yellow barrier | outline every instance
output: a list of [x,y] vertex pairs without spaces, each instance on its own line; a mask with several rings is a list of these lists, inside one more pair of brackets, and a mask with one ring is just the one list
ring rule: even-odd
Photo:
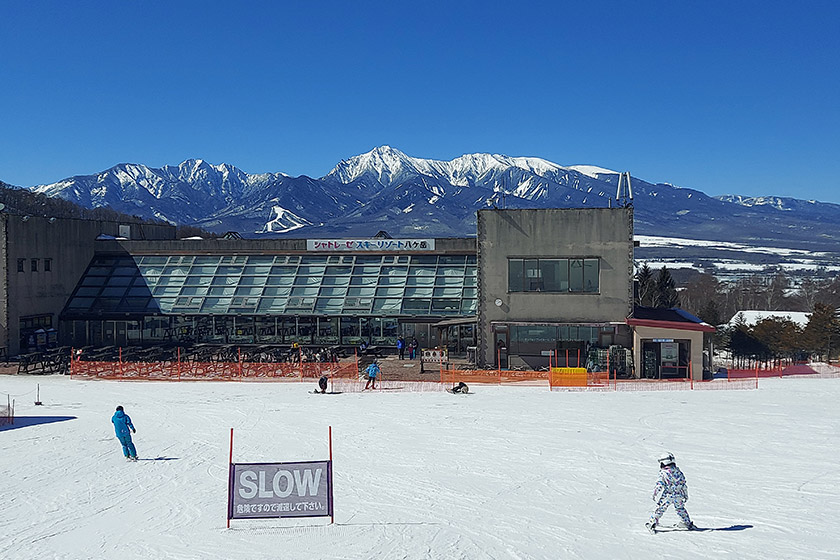
[[553,388],[555,386],[568,387],[586,387],[588,384],[588,377],[586,368],[578,368],[563,367],[559,368],[551,368],[550,373],[550,384]]

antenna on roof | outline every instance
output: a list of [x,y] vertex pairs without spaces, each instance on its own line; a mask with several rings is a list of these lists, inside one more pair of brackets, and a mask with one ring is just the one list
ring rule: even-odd
[[618,184],[616,197],[617,205],[621,207],[629,207],[633,205],[633,197],[630,176],[630,172],[624,172],[619,174]]

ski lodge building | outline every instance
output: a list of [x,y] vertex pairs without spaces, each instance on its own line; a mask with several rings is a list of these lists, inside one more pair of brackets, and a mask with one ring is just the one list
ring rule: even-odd
[[0,326],[6,352],[11,355],[56,345],[77,347],[183,345],[199,344],[354,347],[363,342],[393,352],[397,338],[416,339],[422,348],[446,347],[451,354],[469,356],[478,366],[527,369],[599,363],[629,377],[702,377],[703,334],[715,329],[679,310],[652,310],[633,307],[633,207],[578,209],[487,209],[478,211],[476,237],[392,239],[385,235],[363,239],[174,239],[174,228],[92,222],[84,225],[56,223],[3,214],[5,264]]

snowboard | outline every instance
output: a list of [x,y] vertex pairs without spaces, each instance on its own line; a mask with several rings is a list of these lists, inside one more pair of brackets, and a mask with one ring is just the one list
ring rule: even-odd
[[688,531],[703,531],[695,526],[692,530],[686,527],[680,526],[676,524],[671,525],[658,525],[655,527],[648,530],[653,534],[660,532]]
[[445,391],[451,394],[466,395],[468,395],[473,394],[471,390],[468,392],[455,392],[450,388]]
[[328,391],[325,393],[321,393],[321,391],[309,391],[310,394],[340,394],[343,392],[339,391]]

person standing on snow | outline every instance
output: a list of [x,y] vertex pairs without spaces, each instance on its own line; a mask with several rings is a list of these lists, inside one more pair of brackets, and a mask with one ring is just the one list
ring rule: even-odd
[[130,418],[124,411],[123,406],[117,406],[116,411],[112,418],[112,423],[114,424],[116,435],[122,445],[123,452],[126,458],[135,461],[137,460],[137,453],[131,437],[131,433],[137,433]]
[[376,390],[375,384],[377,375],[381,373],[379,366],[375,359],[365,370],[367,374],[368,378],[366,385],[364,389],[366,391],[369,387]]
[[696,528],[683,504],[688,500],[688,490],[685,478],[680,469],[676,466],[673,454],[665,453],[659,457],[660,467],[659,478],[654,488],[653,499],[658,505],[646,526],[650,532],[654,532],[661,517],[672,503],[681,520],[677,527],[692,530]]

